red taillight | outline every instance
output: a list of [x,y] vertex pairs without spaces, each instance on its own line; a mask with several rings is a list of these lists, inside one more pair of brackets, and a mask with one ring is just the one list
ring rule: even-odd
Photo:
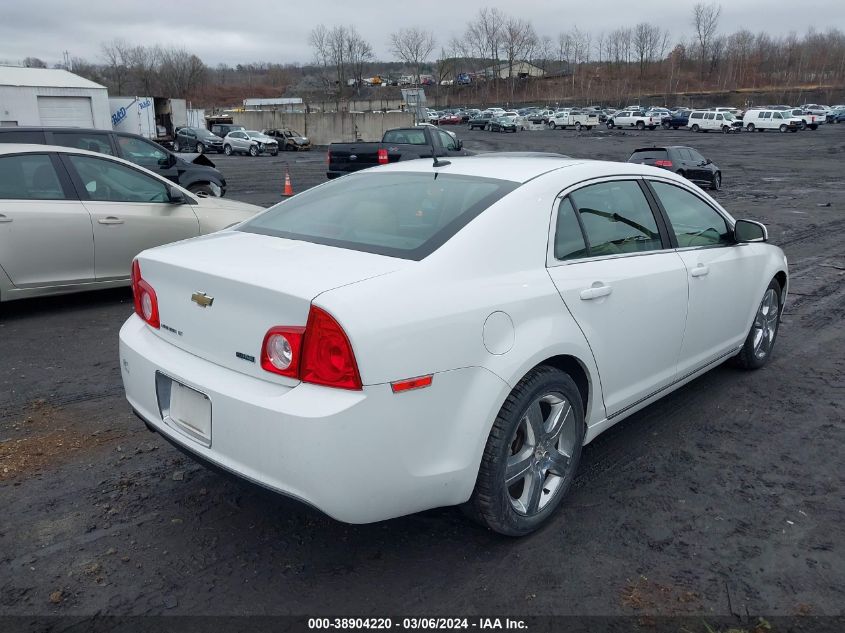
[[327,167],[330,165],[331,161],[331,152],[329,151],[327,151],[326,158]]
[[141,275],[140,265],[137,259],[133,261],[131,269],[131,284],[133,295],[135,312],[149,325],[157,329],[160,328],[160,320],[156,294],[152,286],[143,279]]
[[312,305],[310,310],[306,327],[273,327],[265,334],[261,355],[261,365],[266,371],[299,379],[304,382],[338,388],[360,390],[362,384],[353,350],[346,334],[334,318],[322,309]]
[[388,163],[388,151],[385,149],[379,149],[377,153],[379,165]]
[[670,168],[674,165],[673,164],[671,160],[656,160],[655,162],[655,166],[660,167]]

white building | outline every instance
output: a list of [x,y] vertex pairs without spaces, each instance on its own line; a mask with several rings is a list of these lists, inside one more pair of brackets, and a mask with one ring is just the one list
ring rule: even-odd
[[0,66],[0,126],[65,126],[107,129],[112,128],[107,89],[103,86],[64,70]]

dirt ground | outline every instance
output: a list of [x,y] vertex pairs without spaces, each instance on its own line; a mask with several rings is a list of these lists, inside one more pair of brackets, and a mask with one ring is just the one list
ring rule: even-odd
[[[345,526],[293,502],[229,480],[191,462],[136,420],[123,399],[117,355],[117,331],[132,309],[128,289],[3,304],[0,315],[0,615],[150,615],[197,614],[308,615],[465,614],[646,616],[693,615],[703,621],[725,615],[751,631],[757,616],[842,616],[845,603],[845,474],[843,467],[845,380],[845,125],[828,125],[815,132],[724,135],[678,131],[608,132],[539,131],[505,135],[457,129],[469,150],[550,150],[578,157],[625,160],[635,146],[691,144],[723,169],[725,188],[714,196],[734,215],[766,222],[772,242],[784,248],[790,260],[790,294],[773,360],[761,371],[745,373],[724,365],[607,431],[586,448],[575,486],[551,524],[521,541],[497,537],[466,522],[458,510],[445,508],[373,525]],[[268,205],[279,200],[287,160],[295,192],[325,181],[325,151],[273,157],[212,157],[228,179],[230,198]]]

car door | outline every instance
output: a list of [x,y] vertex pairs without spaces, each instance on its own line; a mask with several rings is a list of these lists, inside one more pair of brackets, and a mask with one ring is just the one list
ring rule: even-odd
[[17,288],[50,286],[90,282],[95,279],[93,233],[90,214],[79,200],[58,158],[53,154],[42,152],[0,156],[0,265]]
[[97,281],[128,278],[132,260],[141,250],[199,235],[199,221],[190,204],[177,204],[170,202],[169,183],[118,161],[75,154],[66,154],[61,157],[82,197],[85,208],[90,212],[93,226],[95,274]]
[[683,261],[673,249],[661,220],[650,206],[639,178],[604,180],[576,188],[560,200],[548,260],[548,271],[566,306],[587,338],[598,367],[608,416],[613,417],[673,382],[685,327],[687,304],[687,273]]
[[669,231],[689,276],[689,298],[687,323],[678,363],[678,374],[684,376],[732,353],[740,346],[747,335],[751,310],[762,297],[761,281],[765,262],[765,252],[751,244],[738,244],[734,241],[730,224],[724,216],[702,196],[690,188],[666,181],[649,178],[648,182],[668,222]]

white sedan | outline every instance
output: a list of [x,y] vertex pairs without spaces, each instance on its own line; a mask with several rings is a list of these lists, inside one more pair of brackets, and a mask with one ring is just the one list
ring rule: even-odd
[[104,154],[62,147],[5,144],[0,147],[0,301],[129,285],[131,260],[139,253],[148,248],[220,230],[249,218],[261,211],[260,207],[224,199],[198,196],[133,163]]
[[345,523],[378,521],[439,506],[461,504],[490,529],[509,535],[529,534],[551,516],[572,483],[583,445],[616,423],[730,358],[745,368],[758,368],[770,359],[787,290],[787,261],[759,223],[733,219],[716,201],[680,176],[647,166],[538,156],[487,155],[442,161],[416,160],[362,171],[306,191],[227,231],[143,252],[134,263],[135,311],[120,332],[120,366],[129,404],[149,427],[203,461],[310,504]]

